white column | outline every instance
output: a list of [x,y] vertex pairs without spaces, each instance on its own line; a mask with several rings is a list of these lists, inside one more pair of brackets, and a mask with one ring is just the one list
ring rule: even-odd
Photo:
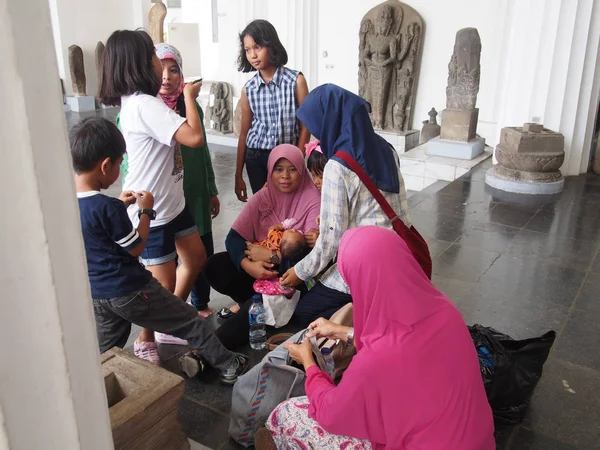
[[104,385],[100,372],[99,357],[77,207],[73,184],[65,122],[62,106],[48,0],[0,0],[0,53],[3,59],[3,68],[0,72],[0,96],[5,113],[0,122],[0,203],[3,209],[0,227],[0,280],[1,292],[0,335],[0,447],[15,450],[35,450],[45,448],[99,450],[113,449]]
[[564,175],[577,175],[586,171],[588,167],[594,123],[599,100],[600,70],[598,63],[600,36],[600,3],[594,0],[533,0],[526,2],[510,0],[510,11],[507,23],[503,63],[504,71],[499,88],[501,95],[498,135],[503,126],[518,126],[527,121],[539,121],[546,127],[564,134],[566,158],[561,169]]

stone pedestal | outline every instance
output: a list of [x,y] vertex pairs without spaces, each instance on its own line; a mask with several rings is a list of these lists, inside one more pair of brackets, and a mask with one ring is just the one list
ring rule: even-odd
[[441,156],[451,158],[470,160],[475,158],[481,154],[485,148],[485,138],[477,137],[468,142],[464,142],[455,140],[447,140],[437,137],[430,140],[427,144],[427,154],[434,156]]
[[541,124],[533,124],[527,123],[522,127],[507,127],[502,129],[499,143],[496,149],[495,154],[498,164],[486,173],[486,183],[495,188],[511,192],[534,194],[551,194],[561,192],[564,186],[564,179],[559,169],[564,161],[564,135],[544,128]]
[[184,392],[184,380],[175,374],[140,359],[118,348],[114,348],[101,355],[102,374],[105,380],[111,426],[115,450],[161,450],[165,449],[182,450],[189,450],[189,442],[182,432],[177,418],[179,402]]
[[402,132],[390,132],[380,131],[376,130],[376,133],[382,137],[388,142],[392,145],[398,154],[402,154],[418,146],[419,142],[420,130],[410,130]]
[[93,111],[96,109],[95,104],[95,98],[92,96],[66,96],[66,102],[69,106],[72,111],[79,112],[84,112]]
[[476,130],[478,119],[478,108],[468,110],[443,109],[442,113],[442,121],[440,139],[449,140],[468,142],[476,137]]

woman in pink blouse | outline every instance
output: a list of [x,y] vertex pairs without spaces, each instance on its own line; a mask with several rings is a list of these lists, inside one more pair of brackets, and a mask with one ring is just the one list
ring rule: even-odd
[[[320,318],[310,325],[312,335],[354,341],[357,353],[338,386],[316,366],[308,340],[301,344],[289,344],[288,349],[293,359],[304,365],[307,375],[306,387],[307,397],[293,398],[279,405],[266,422],[271,448],[286,449],[311,449],[462,450],[495,450],[493,417],[484,388],[474,345],[461,315],[448,299],[431,284],[401,238],[392,231],[377,227],[361,227],[345,232],[339,247],[338,268],[354,299],[354,330]],[[259,441],[264,432],[257,434],[257,449],[270,448]],[[369,248],[367,259],[364,248]]]

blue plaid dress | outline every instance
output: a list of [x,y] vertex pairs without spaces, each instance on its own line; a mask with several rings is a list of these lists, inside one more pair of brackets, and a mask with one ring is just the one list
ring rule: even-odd
[[291,144],[296,145],[299,135],[299,125],[296,116],[297,105],[296,98],[296,86],[297,78],[300,72],[281,66],[276,71],[271,81],[267,84],[258,73],[245,84],[245,90],[248,101],[253,114],[252,124],[246,139],[246,145],[250,148],[269,150],[280,144]]

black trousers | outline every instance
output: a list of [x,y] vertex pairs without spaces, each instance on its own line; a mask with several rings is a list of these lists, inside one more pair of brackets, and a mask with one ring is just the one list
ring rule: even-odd
[[338,310],[348,303],[352,302],[352,297],[348,294],[335,290],[325,286],[319,282],[305,295],[301,298],[295,310],[293,318],[294,322],[304,328],[308,327],[311,322],[321,317],[328,319]]
[[221,252],[214,255],[208,259],[204,272],[206,278],[211,287],[221,294],[229,296],[240,305],[240,311],[225,321],[215,332],[215,333],[225,347],[231,350],[237,349],[248,342],[249,334],[249,329],[248,312],[252,303],[251,298],[255,293],[253,289],[253,284],[255,280],[244,271],[239,271],[229,256],[228,252]]
[[[210,286],[203,272],[201,273],[192,287],[191,292],[191,303],[198,310],[206,309],[210,300]],[[214,253],[214,247],[212,231],[201,236],[201,238],[207,254],[207,258],[211,257]]]
[[248,177],[251,187],[253,193],[258,192],[266,183],[268,175],[268,161],[270,150],[261,149],[247,148],[245,160]]

